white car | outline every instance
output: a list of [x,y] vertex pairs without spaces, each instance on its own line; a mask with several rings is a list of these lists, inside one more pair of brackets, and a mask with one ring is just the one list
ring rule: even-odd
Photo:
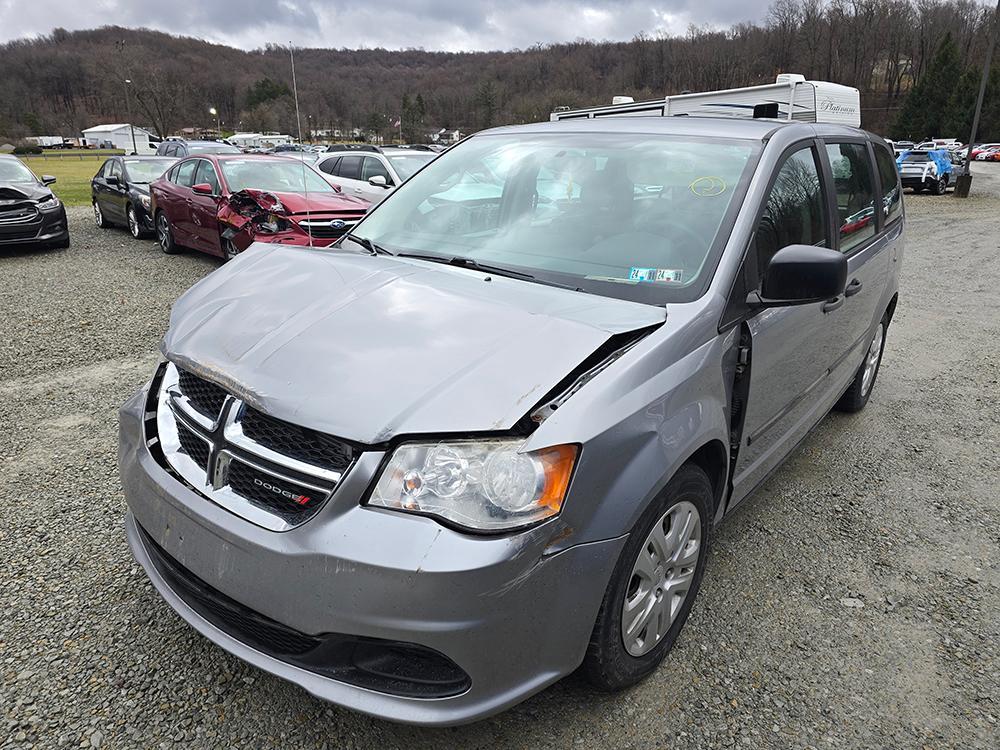
[[331,183],[340,186],[345,193],[367,200],[373,205],[379,203],[397,187],[438,155],[434,150],[424,147],[356,145],[351,144],[343,146],[333,146],[314,163],[315,168],[325,175]]

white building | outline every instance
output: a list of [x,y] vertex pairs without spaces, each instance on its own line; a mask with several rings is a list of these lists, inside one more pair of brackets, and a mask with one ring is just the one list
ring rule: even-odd
[[227,138],[228,141],[234,145],[241,148],[250,148],[271,147],[292,142],[291,136],[278,133],[261,133],[239,132]]
[[129,124],[107,124],[92,127],[82,131],[83,145],[90,147],[102,147],[110,143],[112,148],[121,149],[127,153],[150,154],[155,153],[159,141],[154,134],[138,126],[134,126],[135,147],[133,149],[133,127]]
[[462,134],[458,129],[450,130],[443,128],[435,133],[427,135],[432,143],[443,144],[453,144],[458,142],[463,138]]

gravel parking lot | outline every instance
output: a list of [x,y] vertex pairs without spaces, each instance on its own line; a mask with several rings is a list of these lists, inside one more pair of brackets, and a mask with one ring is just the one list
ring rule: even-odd
[[888,339],[881,376],[867,410],[855,416],[830,415],[785,465],[716,535],[703,590],[675,650],[653,678],[619,695],[596,694],[572,676],[504,715],[467,727],[433,731],[399,726],[340,710],[236,660],[189,629],[156,594],[127,550],[122,523],[124,504],[116,468],[117,408],[150,374],[171,303],[189,285],[217,267],[219,261],[194,254],[164,257],[152,241],[134,242],[125,232],[96,230],[86,208],[71,209],[73,247],[62,251],[0,252],[0,478],[0,746],[122,748],[538,748],[543,747],[688,748],[1000,748],[1000,352],[1000,165],[977,165],[973,199],[906,195],[910,223],[901,299]]

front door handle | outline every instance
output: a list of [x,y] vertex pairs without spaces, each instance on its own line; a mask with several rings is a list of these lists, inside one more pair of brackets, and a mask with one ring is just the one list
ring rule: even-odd
[[838,296],[823,303],[821,309],[823,313],[827,313],[832,312],[840,308],[844,303],[846,297]]
[[855,277],[849,284],[846,288],[844,294],[845,297],[850,297],[856,294],[861,291],[863,284],[861,280]]

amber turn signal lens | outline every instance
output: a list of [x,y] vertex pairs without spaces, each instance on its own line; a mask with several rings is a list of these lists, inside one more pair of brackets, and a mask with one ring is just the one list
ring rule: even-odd
[[537,451],[532,454],[542,463],[544,469],[545,481],[541,496],[537,499],[537,504],[551,509],[557,513],[560,509],[566,495],[578,452],[578,445],[559,445]]

